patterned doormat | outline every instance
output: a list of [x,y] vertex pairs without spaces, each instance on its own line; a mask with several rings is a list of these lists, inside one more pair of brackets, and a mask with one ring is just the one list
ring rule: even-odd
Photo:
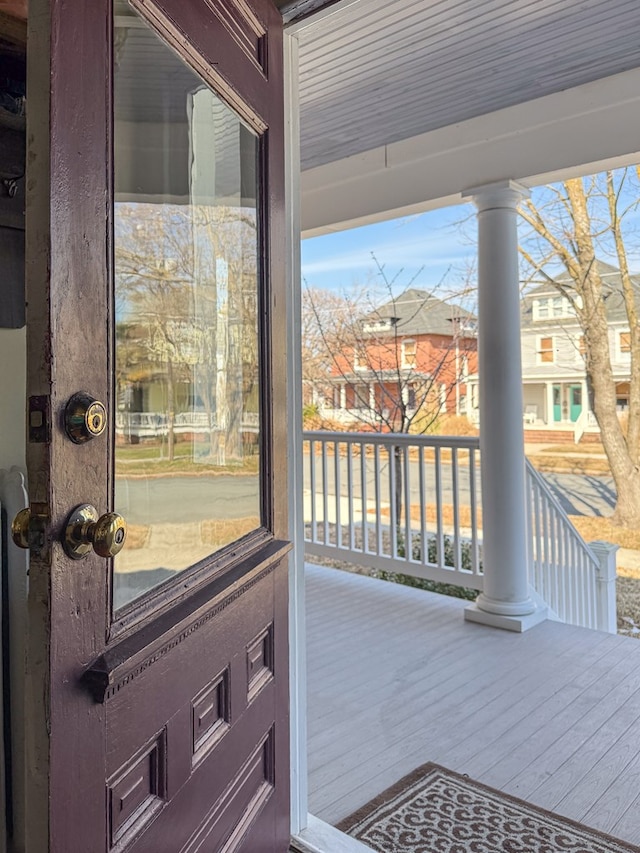
[[640,849],[471,780],[454,772],[430,763],[417,769],[339,824],[339,828],[381,853],[503,853],[636,853]]

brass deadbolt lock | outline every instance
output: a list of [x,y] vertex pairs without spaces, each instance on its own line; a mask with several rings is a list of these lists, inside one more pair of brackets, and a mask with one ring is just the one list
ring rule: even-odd
[[66,554],[73,559],[82,559],[93,549],[100,557],[113,557],[121,551],[125,542],[127,529],[125,519],[117,513],[108,513],[99,517],[96,509],[88,504],[82,504],[74,509],[67,520],[63,536],[63,546]]
[[25,549],[29,549],[29,531],[31,515],[30,508],[26,508],[19,511],[13,520],[11,527],[12,540],[16,546]]
[[105,405],[85,392],[80,392],[73,395],[69,400],[65,408],[64,417],[65,430],[68,437],[76,444],[81,444],[99,436],[103,433],[107,425],[107,415]]

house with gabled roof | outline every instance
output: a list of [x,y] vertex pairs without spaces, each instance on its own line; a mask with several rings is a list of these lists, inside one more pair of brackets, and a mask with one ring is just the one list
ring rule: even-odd
[[324,412],[327,416],[344,423],[373,427],[381,430],[408,431],[409,422],[422,409],[428,421],[441,413],[458,414],[466,411],[466,376],[476,371],[476,316],[459,305],[441,300],[428,291],[420,288],[410,287],[397,297],[393,297],[372,311],[358,323],[351,342],[343,351],[334,355]]
[[[582,328],[569,299],[561,293],[563,285],[571,288],[572,282],[568,272],[555,278],[559,288],[551,280],[533,288],[523,297],[521,307],[521,332],[523,399],[523,420],[527,441],[581,441],[598,440],[599,430],[590,402],[585,365],[585,346]],[[628,317],[625,309],[620,272],[617,268],[599,259],[598,266],[604,287],[610,291],[605,300],[609,330],[609,347],[614,378],[616,382],[616,401],[618,413],[622,418],[628,408],[631,360]],[[633,276],[632,280],[640,295],[640,276]],[[475,376],[469,384],[475,389]],[[477,408],[470,411],[473,420]]]
[[[584,336],[578,319],[568,299],[550,282],[535,288],[526,295],[522,304],[522,345],[524,420],[529,439],[534,440],[550,430],[578,440],[589,435],[597,437],[599,430],[591,408],[586,376]],[[629,396],[630,362],[629,320],[625,308],[619,269],[602,261],[597,261],[604,287],[610,290],[605,300],[609,331],[609,347],[616,388],[617,411],[622,416],[628,408]],[[556,278],[559,284],[570,284],[570,275],[564,274]],[[632,280],[640,292],[640,277],[635,276]]]

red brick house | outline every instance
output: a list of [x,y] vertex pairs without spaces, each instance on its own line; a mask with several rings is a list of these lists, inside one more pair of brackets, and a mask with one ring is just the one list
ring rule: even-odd
[[330,374],[330,389],[324,400],[323,414],[341,422],[384,431],[420,432],[441,413],[465,414],[467,404],[467,376],[476,370],[477,352],[474,315],[461,307],[436,298],[426,290],[409,288],[396,298],[392,298],[354,325],[351,341],[333,359]]

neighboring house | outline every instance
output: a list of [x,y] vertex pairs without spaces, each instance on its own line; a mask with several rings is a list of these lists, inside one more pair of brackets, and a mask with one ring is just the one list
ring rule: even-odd
[[345,423],[357,423],[383,429],[402,429],[403,411],[406,419],[415,417],[421,409],[427,418],[443,412],[459,414],[466,412],[467,376],[477,370],[476,357],[475,316],[459,306],[444,302],[423,289],[409,288],[397,298],[389,300],[367,316],[358,327],[353,336],[353,342],[334,358],[329,381],[329,390],[324,402],[323,415]]
[[[585,350],[582,329],[569,301],[549,282],[528,292],[521,302],[521,334],[523,390],[523,420],[528,441],[544,440],[551,430],[555,437],[579,441],[583,436],[597,438],[599,429],[590,405],[584,361]],[[605,262],[597,261],[604,286],[610,289],[606,304],[609,327],[609,344],[613,373],[616,383],[617,410],[621,415],[627,410],[629,398],[630,356],[629,325],[624,305],[619,270]],[[474,401],[477,397],[477,377],[473,377],[470,383]],[[572,283],[567,273],[555,279],[560,283]],[[640,292],[640,277],[634,275],[633,280]]]

